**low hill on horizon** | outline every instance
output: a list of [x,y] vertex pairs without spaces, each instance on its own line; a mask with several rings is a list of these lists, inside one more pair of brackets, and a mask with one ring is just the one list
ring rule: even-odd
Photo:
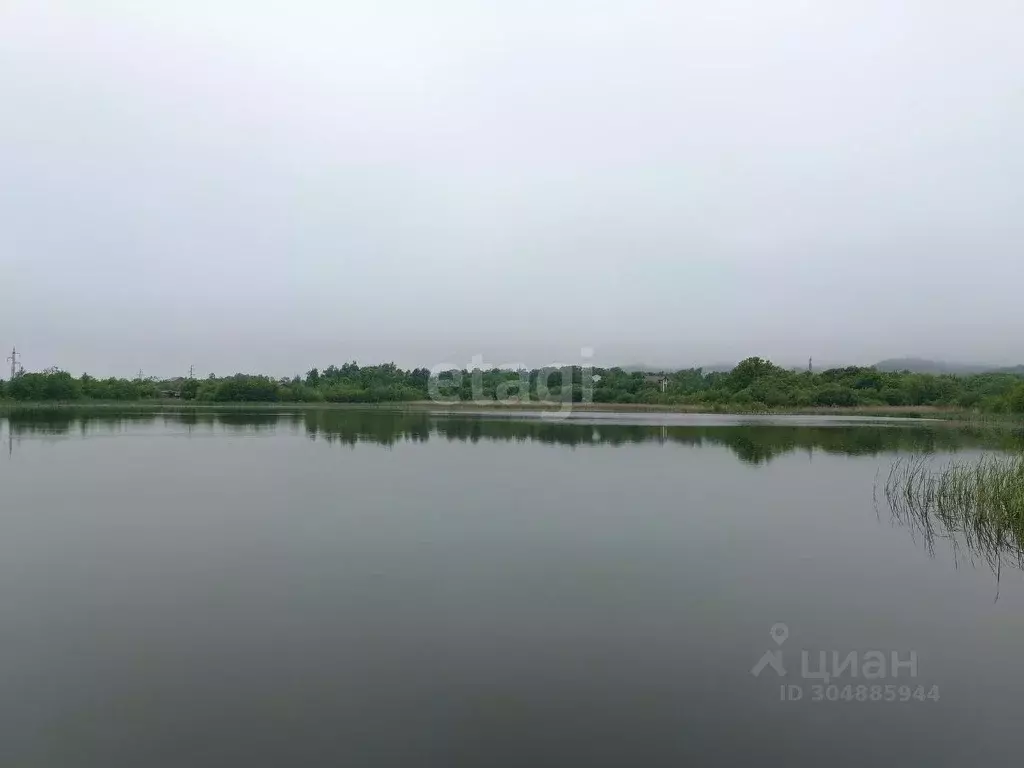
[[1009,373],[1024,374],[1024,365],[1008,367],[988,364],[941,361],[919,358],[908,357],[887,359],[874,364],[875,369],[886,372],[897,372],[908,371],[915,373],[966,375],[985,373]]
[[[913,357],[885,359],[866,367],[872,367],[883,372],[904,372],[940,375],[967,375],[987,373],[1010,373],[1024,376],[1024,365],[1007,366],[979,363],[967,363],[956,361],[944,361]],[[619,367],[628,372],[638,371],[653,372],[682,370],[691,366],[660,366],[635,363]],[[729,373],[738,363],[719,362],[699,367],[706,373],[715,372]],[[814,372],[845,367],[849,364],[823,360],[813,362]],[[805,365],[791,365],[772,361],[784,368],[795,370],[805,370]]]

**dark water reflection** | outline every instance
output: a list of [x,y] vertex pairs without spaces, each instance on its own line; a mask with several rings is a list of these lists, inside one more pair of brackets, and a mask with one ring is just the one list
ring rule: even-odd
[[359,443],[390,445],[402,442],[426,442],[432,439],[455,441],[530,441],[567,446],[672,443],[691,446],[720,445],[729,448],[740,460],[757,465],[787,453],[820,451],[836,454],[873,456],[892,452],[929,453],[980,449],[1013,450],[1024,448],[1024,432],[973,428],[954,428],[934,421],[921,426],[912,421],[877,423],[826,422],[814,427],[812,417],[794,426],[779,422],[753,423],[740,417],[717,417],[718,424],[651,424],[649,418],[640,423],[615,423],[603,418],[565,420],[537,418],[512,419],[485,414],[446,415],[423,411],[331,409],[288,412],[224,410],[212,411],[201,410],[157,413],[120,413],[67,410],[46,410],[10,417],[10,432],[16,438],[21,435],[113,434],[136,427],[185,428],[191,432],[269,433],[279,429],[302,429],[310,438],[353,446]]
[[[1024,574],[1003,572],[997,601],[993,574],[945,553],[943,540],[922,541],[874,505],[873,484],[897,454],[934,452],[936,460],[1019,448],[1019,436],[933,425],[678,420],[665,427],[637,418],[552,421],[341,409],[320,411],[133,414],[52,411],[0,422],[9,450],[0,471],[0,765],[103,767],[342,765],[379,766],[991,765],[1016,763],[1024,742],[1018,723],[1016,681],[1024,676]],[[802,677],[802,650],[817,673],[819,655],[915,654],[917,676],[839,679],[836,700],[813,701],[815,680]],[[938,700],[885,701],[884,684],[938,691]],[[767,651],[780,652],[786,674],[750,672]],[[844,686],[880,685],[879,700],[843,700]],[[801,687],[802,701],[779,701],[782,684]],[[782,621],[789,632],[778,646],[768,629]]]

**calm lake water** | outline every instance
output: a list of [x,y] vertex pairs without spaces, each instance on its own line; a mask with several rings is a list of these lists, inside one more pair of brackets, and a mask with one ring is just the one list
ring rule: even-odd
[[[874,489],[899,454],[933,452],[937,459],[1019,448],[1020,437],[954,430],[946,425],[593,414],[564,422],[524,417],[335,410],[142,416],[52,412],[0,422],[5,456],[0,456],[0,765],[88,768],[234,766],[681,766],[699,764],[819,766],[1015,764],[1024,745],[1018,687],[1024,676],[1024,577],[1015,566],[994,570],[895,518]],[[829,681],[804,677],[803,652],[817,674],[820,653],[877,664]],[[917,667],[890,668],[892,653]]]

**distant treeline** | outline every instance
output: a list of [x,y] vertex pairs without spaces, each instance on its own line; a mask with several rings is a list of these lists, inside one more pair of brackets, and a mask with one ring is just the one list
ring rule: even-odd
[[1024,413],[1024,377],[1011,373],[940,375],[880,371],[874,368],[851,367],[812,372],[791,371],[759,358],[749,358],[729,372],[705,372],[699,368],[655,374],[612,368],[573,368],[525,370],[449,371],[432,378],[429,369],[402,370],[393,364],[362,367],[353,362],[284,379],[246,374],[201,379],[183,378],[169,380],[78,377],[57,369],[17,375],[12,381],[0,382],[0,398],[22,401],[133,401],[168,398],[210,403],[241,402],[373,403],[446,399],[456,401],[517,399],[521,401],[564,400],[619,404],[680,405],[751,410],[775,408],[929,406],[976,410],[992,413]]

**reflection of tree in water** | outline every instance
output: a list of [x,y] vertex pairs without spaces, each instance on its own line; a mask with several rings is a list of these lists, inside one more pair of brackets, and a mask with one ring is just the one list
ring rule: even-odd
[[867,426],[839,427],[739,426],[677,426],[621,425],[461,416],[438,416],[427,413],[395,413],[383,419],[373,412],[357,418],[346,412],[321,411],[307,414],[306,428],[329,439],[347,443],[370,442],[389,444],[404,440],[422,441],[433,437],[453,441],[531,441],[568,446],[667,443],[698,447],[707,445],[727,447],[743,461],[753,464],[765,463],[776,457],[800,450],[817,450],[840,455],[873,455],[897,451],[924,453],[959,450],[970,447],[1012,448],[1022,444],[1021,437],[1006,433],[957,430],[946,427]]
[[264,430],[268,431],[290,418],[289,414],[277,413],[214,412],[190,410],[175,412],[126,412],[115,409],[62,408],[58,409],[44,409],[36,411],[16,412],[8,417],[11,432],[16,435],[66,435],[76,431],[83,435],[96,434],[113,434],[125,431],[133,426],[167,425],[219,427],[232,431],[256,432]]
[[399,411],[333,410],[310,410],[303,413],[305,428],[310,438],[322,438],[329,442],[339,442],[351,445],[363,442],[391,445],[400,441],[425,442],[431,436],[432,424],[429,415],[425,413],[407,413]]
[[567,446],[667,443],[700,447],[706,445],[727,447],[742,461],[757,465],[799,450],[818,450],[839,455],[874,455],[897,451],[921,453],[977,448],[1015,449],[1024,445],[1022,434],[993,430],[964,430],[942,426],[903,425],[819,426],[744,425],[724,426],[671,426],[529,419],[469,414],[445,415],[416,410],[360,409],[302,409],[289,412],[233,410],[188,410],[153,413],[87,409],[50,409],[14,414],[9,418],[12,434],[67,434],[74,429],[84,434],[122,431],[136,425],[158,424],[228,430],[234,433],[265,433],[284,427],[304,430],[310,438],[350,445],[365,443],[392,445],[399,442],[423,443],[431,439],[476,443],[480,441],[528,441]]
[[14,435],[67,435],[73,430],[85,435],[95,432],[117,432],[132,424],[153,424],[158,417],[151,413],[102,413],[83,411],[79,409],[42,408],[34,411],[15,412],[7,417],[10,430]]

